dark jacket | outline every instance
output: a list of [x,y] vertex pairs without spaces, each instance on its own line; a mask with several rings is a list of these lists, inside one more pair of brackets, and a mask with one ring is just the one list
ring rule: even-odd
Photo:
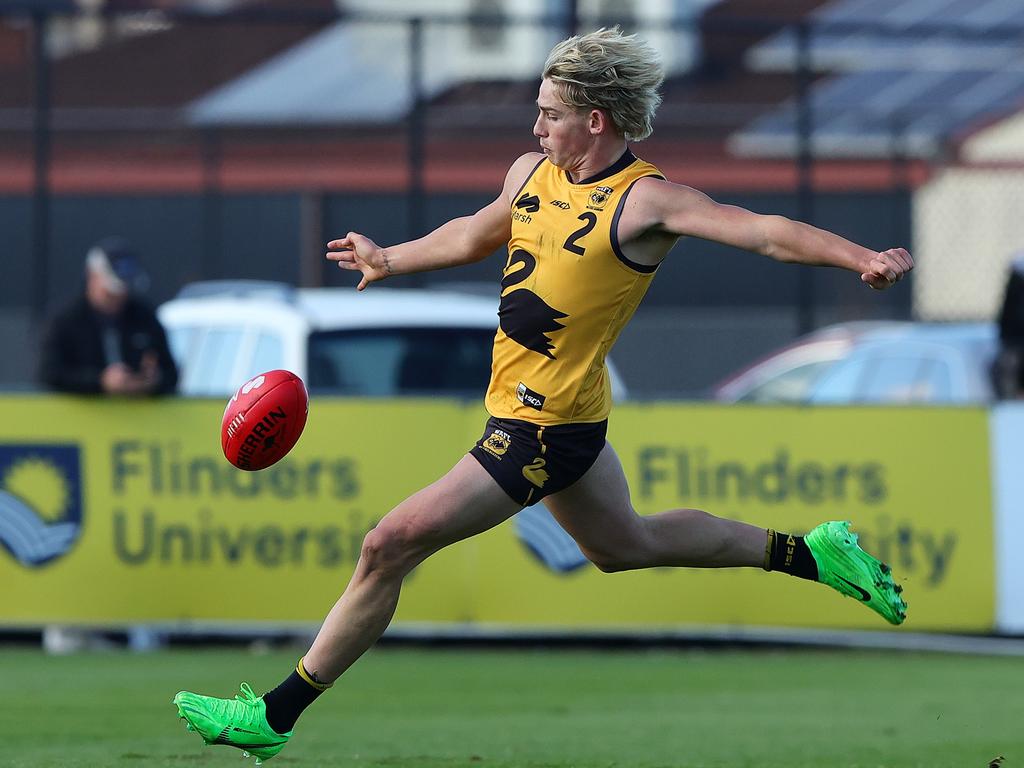
[[1017,347],[1024,347],[1024,257],[1019,257],[1013,264],[1006,284],[1004,296],[999,318],[1000,339],[1006,345],[1011,345]]
[[[76,393],[101,393],[100,376],[109,363],[104,353],[103,342],[104,318],[94,310],[83,295],[73,304],[53,318],[43,340],[39,372],[40,382],[55,390]],[[117,331],[122,362],[138,373],[145,353],[153,352],[157,355],[161,378],[157,394],[173,393],[177,387],[178,371],[170,353],[165,332],[153,310],[143,302],[130,297],[119,315],[109,321]]]

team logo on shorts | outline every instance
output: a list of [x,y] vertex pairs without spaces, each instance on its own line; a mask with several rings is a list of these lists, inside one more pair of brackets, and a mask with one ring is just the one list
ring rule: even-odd
[[522,474],[527,480],[541,489],[549,478],[549,474],[544,468],[546,464],[546,460],[541,457],[537,457],[529,464],[522,468]]
[[511,437],[508,433],[501,430],[494,430],[491,435],[481,442],[482,448],[500,459],[507,451],[511,442]]
[[77,540],[82,526],[82,500],[80,451],[76,445],[13,444],[0,446],[0,544],[21,564],[27,567],[41,566],[66,554]]
[[609,196],[614,192],[614,189],[606,186],[598,186],[591,194],[589,199],[588,208],[594,210],[603,210],[604,206],[607,201]]

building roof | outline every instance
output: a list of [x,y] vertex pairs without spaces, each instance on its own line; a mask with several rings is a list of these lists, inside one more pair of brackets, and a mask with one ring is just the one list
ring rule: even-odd
[[[51,102],[53,107],[78,109],[178,107],[239,76],[278,53],[289,48],[329,23],[313,12],[284,23],[255,22],[247,17],[208,17],[201,13],[175,15],[175,7],[164,11],[150,11],[123,15],[81,16],[70,19],[54,18],[58,23],[50,32],[63,40],[77,32],[67,27],[80,26],[81,37],[89,41],[74,49],[63,46],[60,52],[51,51]],[[23,21],[14,18],[0,22],[0,108],[30,105],[33,101],[31,67],[31,31]],[[277,1],[260,5],[267,12]],[[167,3],[171,7],[185,4]]]
[[286,125],[390,122],[402,119],[411,108],[412,98],[408,74],[408,29],[403,25],[353,26],[345,22],[338,22],[304,39],[193,101],[187,106],[188,122],[199,125]]
[[[821,8],[809,16],[808,64],[813,73],[832,73],[815,81],[809,90],[814,154],[835,157],[936,156],[976,128],[1012,114],[1024,106],[1024,4],[1014,0],[841,0]],[[730,138],[729,147],[740,155],[784,157],[799,152],[798,117],[796,101],[789,99],[754,119]],[[746,58],[753,71],[793,72],[799,55],[796,31],[788,29],[751,48]]]

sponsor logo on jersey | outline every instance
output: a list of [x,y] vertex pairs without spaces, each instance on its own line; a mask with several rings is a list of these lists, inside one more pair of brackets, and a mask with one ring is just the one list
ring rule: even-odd
[[524,192],[515,203],[515,208],[518,209],[524,210],[528,213],[538,212],[540,208],[540,198],[536,195],[530,195],[529,192]]
[[567,210],[570,208],[570,204],[564,201],[558,200],[551,200],[550,204],[562,210]]
[[517,398],[520,402],[529,407],[539,411],[543,409],[545,400],[545,396],[530,389],[524,383],[519,382],[516,392]]
[[592,210],[603,210],[606,203],[609,197],[614,191],[614,189],[606,186],[599,186],[591,193],[587,207]]
[[515,209],[512,213],[512,220],[524,224],[528,224],[532,223],[532,213],[539,211],[540,207],[540,198],[536,195],[531,195],[525,191],[514,204]]

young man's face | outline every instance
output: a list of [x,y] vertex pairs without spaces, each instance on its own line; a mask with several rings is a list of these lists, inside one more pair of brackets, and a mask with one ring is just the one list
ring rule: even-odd
[[586,154],[593,140],[590,124],[590,111],[577,109],[563,103],[559,96],[558,87],[549,80],[544,78],[540,86],[537,104],[539,113],[533,129],[534,135],[539,139],[542,149],[552,163],[559,168],[570,170],[578,166]]

